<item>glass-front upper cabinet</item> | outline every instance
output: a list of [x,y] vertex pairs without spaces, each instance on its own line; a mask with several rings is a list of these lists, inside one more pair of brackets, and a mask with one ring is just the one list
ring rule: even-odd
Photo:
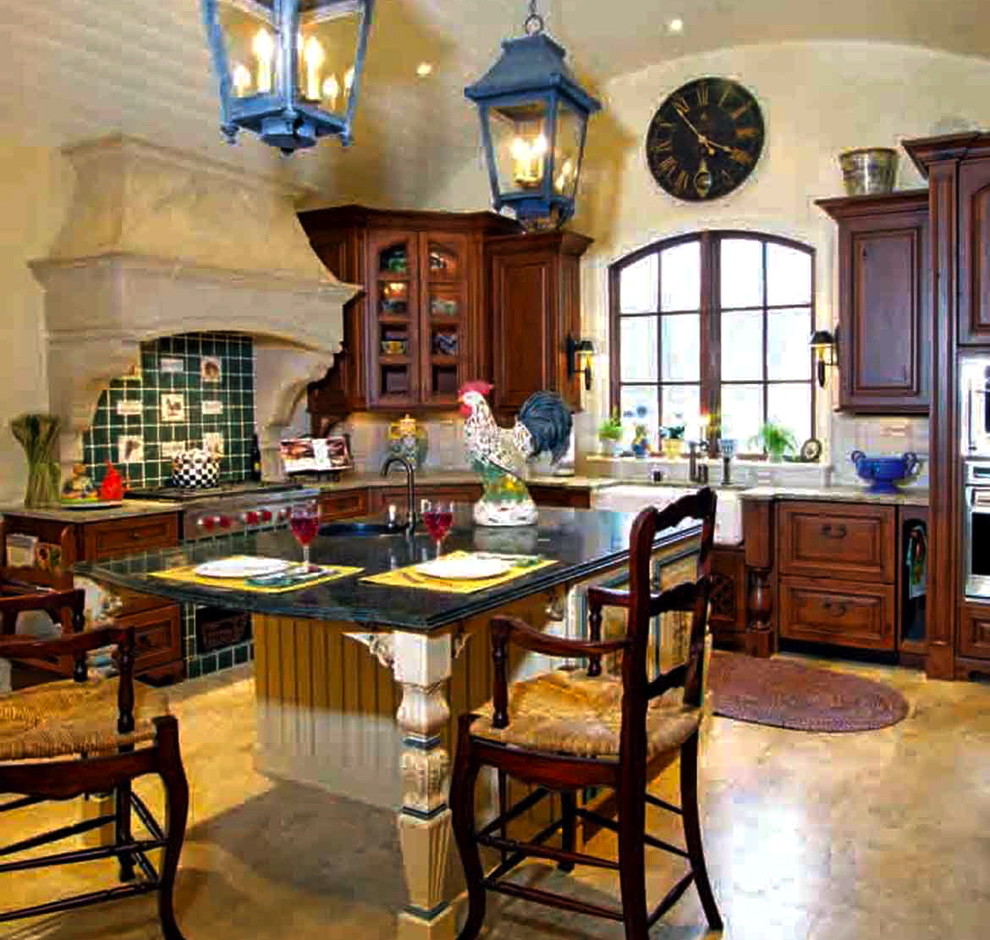
[[369,239],[370,258],[374,276],[369,301],[373,306],[370,327],[371,402],[383,405],[407,406],[415,403],[419,396],[419,373],[417,361],[418,312],[417,295],[419,248],[416,234],[380,231]]
[[467,315],[468,282],[465,275],[466,265],[467,240],[464,236],[451,233],[437,236],[428,233],[423,236],[423,280],[425,297],[423,331],[425,341],[422,353],[425,400],[433,404],[455,404],[459,386],[469,378],[466,369],[470,326]]

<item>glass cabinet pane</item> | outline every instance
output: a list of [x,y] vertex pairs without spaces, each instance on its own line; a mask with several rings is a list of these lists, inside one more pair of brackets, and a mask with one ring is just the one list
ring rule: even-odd
[[347,4],[339,4],[335,7],[300,13],[297,62],[299,94],[302,102],[342,116],[346,114],[355,73],[354,67],[362,16],[361,9]]
[[431,243],[428,250],[428,272],[431,280],[441,280],[456,279],[460,277],[460,261],[457,253],[446,247]]
[[278,73],[279,35],[275,23],[273,0],[262,0],[249,8],[228,0],[218,4],[218,18],[224,41],[230,73],[231,91],[234,97],[243,98],[275,92]]
[[379,284],[379,299],[378,310],[380,316],[409,316],[409,281],[384,281]]
[[400,276],[405,276],[409,274],[409,251],[406,243],[398,243],[382,249],[379,253],[379,273]]

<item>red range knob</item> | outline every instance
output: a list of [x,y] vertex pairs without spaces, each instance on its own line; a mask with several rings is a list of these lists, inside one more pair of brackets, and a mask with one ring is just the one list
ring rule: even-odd
[[216,520],[220,527],[224,529],[228,529],[232,527],[233,521],[231,517],[224,515],[219,515]]
[[272,519],[272,512],[267,509],[262,509],[259,514],[261,521],[266,522],[270,522]]
[[281,522],[288,519],[290,515],[290,510],[287,508],[283,508],[279,510],[278,517]]
[[211,532],[215,525],[216,521],[214,517],[206,516],[198,518],[197,524]]
[[260,519],[259,512],[252,510],[244,513],[244,522],[249,525],[257,525]]

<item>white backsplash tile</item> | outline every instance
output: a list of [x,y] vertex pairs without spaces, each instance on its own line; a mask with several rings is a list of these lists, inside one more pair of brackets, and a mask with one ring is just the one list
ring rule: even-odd
[[927,417],[857,416],[837,413],[832,415],[831,428],[831,459],[835,469],[835,483],[842,484],[859,482],[855,469],[849,458],[852,451],[859,450],[869,455],[899,455],[906,452],[915,452],[921,460],[921,470],[917,483],[921,486],[928,486],[929,424]]

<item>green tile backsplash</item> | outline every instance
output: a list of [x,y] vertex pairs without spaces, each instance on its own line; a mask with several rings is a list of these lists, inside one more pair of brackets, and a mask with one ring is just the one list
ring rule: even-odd
[[[108,458],[131,482],[132,486],[157,486],[168,482],[171,472],[170,446],[203,447],[210,435],[222,434],[221,481],[228,482],[246,479],[249,475],[251,442],[255,430],[254,407],[254,348],[251,336],[219,332],[175,335],[141,345],[140,376],[115,379],[101,394],[90,429],[83,434],[84,459],[95,481],[103,480]],[[170,405],[168,421],[163,415],[163,406]]]

